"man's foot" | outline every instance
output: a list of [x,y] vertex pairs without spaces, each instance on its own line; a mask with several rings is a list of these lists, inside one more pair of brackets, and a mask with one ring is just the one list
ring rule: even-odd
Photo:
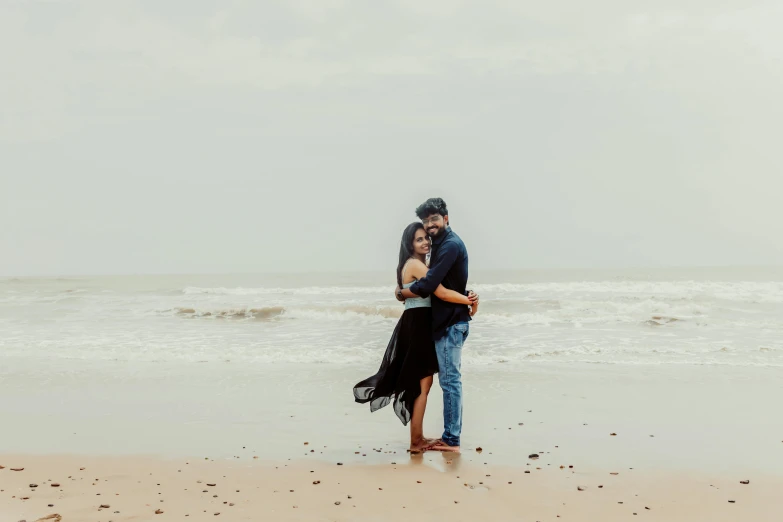
[[439,443],[435,445],[430,447],[429,449],[437,451],[449,452],[460,453],[460,446],[451,446],[447,444],[440,440]]

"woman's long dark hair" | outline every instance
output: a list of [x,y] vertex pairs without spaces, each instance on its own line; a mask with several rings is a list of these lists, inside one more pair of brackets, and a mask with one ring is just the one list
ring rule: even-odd
[[403,232],[400,248],[399,261],[397,269],[397,281],[400,288],[402,288],[402,270],[407,261],[414,256],[413,244],[416,232],[420,229],[424,229],[422,222],[414,222],[407,226]]

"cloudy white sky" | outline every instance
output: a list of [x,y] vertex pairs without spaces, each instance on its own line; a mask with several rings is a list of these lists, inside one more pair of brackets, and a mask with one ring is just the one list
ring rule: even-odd
[[722,0],[412,1],[295,0],[275,1],[2,1],[0,9],[0,275],[378,270],[394,266],[401,229],[415,218],[413,208],[429,196],[443,196],[450,205],[453,225],[469,246],[472,268],[676,266],[783,264],[783,164],[779,144],[783,131],[783,2]]

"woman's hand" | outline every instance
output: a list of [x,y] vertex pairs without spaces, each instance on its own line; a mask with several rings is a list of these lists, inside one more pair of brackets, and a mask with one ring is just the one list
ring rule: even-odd
[[471,302],[470,316],[473,317],[477,313],[479,302],[479,295],[474,293],[473,291],[468,292],[468,297]]

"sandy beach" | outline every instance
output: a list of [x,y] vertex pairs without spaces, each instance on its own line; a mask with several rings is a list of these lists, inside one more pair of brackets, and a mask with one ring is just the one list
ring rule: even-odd
[[552,451],[522,467],[483,464],[474,456],[428,455],[424,457],[389,456],[387,464],[363,465],[355,463],[283,461],[276,463],[249,462],[247,457],[231,462],[207,460],[164,460],[124,457],[39,457],[2,455],[3,463],[24,467],[23,471],[0,470],[2,489],[0,508],[4,520],[36,520],[57,514],[65,521],[212,520],[216,517],[231,520],[435,520],[445,516],[453,520],[528,520],[619,521],[638,516],[645,520],[676,521],[710,520],[714,521],[779,520],[781,479],[755,476],[748,485],[728,477],[656,473],[626,469],[616,471],[571,469]]
[[[466,374],[466,421],[462,456],[430,452],[423,456],[407,455],[407,433],[389,409],[371,415],[363,406],[350,403],[350,385],[365,368],[310,365],[249,368],[234,364],[150,365],[58,361],[47,368],[17,360],[3,367],[0,411],[5,425],[0,463],[0,513],[3,521],[33,521],[56,513],[65,522],[175,519],[286,520],[430,520],[445,516],[453,520],[476,520],[489,516],[496,520],[627,520],[635,515],[649,520],[778,521],[783,505],[778,493],[783,490],[783,420],[770,414],[775,397],[781,397],[780,370],[767,368],[645,367],[570,365],[536,365],[521,371],[479,370]],[[435,387],[425,428],[430,435],[438,434],[441,403]]]

